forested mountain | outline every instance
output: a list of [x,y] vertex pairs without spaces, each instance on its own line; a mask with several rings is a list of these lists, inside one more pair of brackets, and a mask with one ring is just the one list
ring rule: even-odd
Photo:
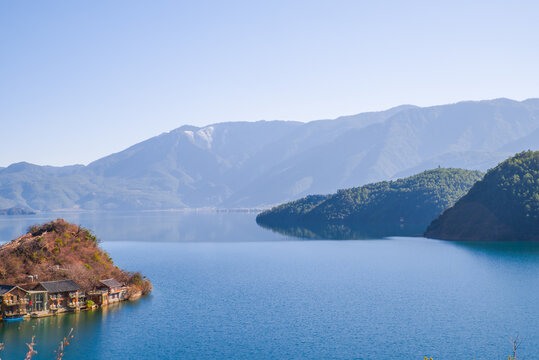
[[483,180],[475,184],[469,192],[454,205],[433,221],[426,231],[425,236],[435,238],[450,240],[512,241],[539,241],[539,151],[527,151],[518,154],[488,171]]
[[257,217],[257,223],[267,226],[280,226],[288,224],[300,225],[341,224],[355,224],[397,226],[404,224],[426,225],[435,218],[444,210],[452,205],[471,188],[476,181],[481,180],[482,172],[457,169],[434,169],[406,178],[393,181],[385,181],[339,191],[333,195],[310,196],[291,202],[283,204],[261,213]]
[[149,139],[120,152],[98,160],[86,166],[53,167],[19,163],[0,169],[0,208],[25,207],[37,210],[70,209],[98,209],[113,210],[166,209],[192,207],[266,207],[313,193],[330,193],[340,189],[406,176],[439,166],[486,170],[518,151],[536,148],[539,128],[539,98],[520,102],[504,99],[487,101],[467,102],[423,108],[406,105],[387,110],[312,122],[272,121],[220,123],[204,127],[185,126]]

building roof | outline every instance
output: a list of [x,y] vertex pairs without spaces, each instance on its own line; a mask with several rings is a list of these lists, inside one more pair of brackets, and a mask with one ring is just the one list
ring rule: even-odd
[[2,296],[7,293],[11,291],[11,290],[16,287],[13,285],[0,285],[0,296]]
[[65,292],[69,292],[81,290],[81,287],[72,280],[58,280],[60,281],[55,281],[41,282],[39,283],[47,292],[52,293]]
[[38,283],[31,283],[27,284],[20,284],[19,287],[28,292],[43,292],[45,291],[42,286]]
[[108,279],[106,280],[101,280],[100,282],[104,285],[109,288],[115,288],[120,287],[123,285],[117,281],[113,279]]

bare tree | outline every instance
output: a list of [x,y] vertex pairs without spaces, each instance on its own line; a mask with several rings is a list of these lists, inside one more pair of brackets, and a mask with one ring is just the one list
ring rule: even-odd
[[34,350],[34,346],[37,344],[33,341],[35,340],[35,336],[32,336],[32,340],[30,344],[27,343],[26,345],[27,345],[29,349],[26,355],[25,360],[31,360],[32,356],[35,354],[37,354],[37,352],[38,351]]
[[71,329],[67,336],[62,339],[64,340],[61,341],[59,346],[56,352],[57,354],[57,360],[61,360],[62,359],[64,355],[64,351],[67,346],[70,345],[69,340],[70,339],[71,339],[75,336],[71,334],[73,333],[73,328],[71,328]]
[[510,340],[512,344],[512,356],[509,357],[509,360],[517,360],[517,352],[518,348],[522,342],[522,340],[518,334],[515,338],[511,337]]

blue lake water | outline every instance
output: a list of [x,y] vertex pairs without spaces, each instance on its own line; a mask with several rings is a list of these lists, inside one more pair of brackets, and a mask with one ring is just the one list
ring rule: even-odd
[[[13,323],[0,323],[0,341],[6,345],[0,359],[22,359],[32,335],[36,336],[38,359],[54,359],[54,350],[62,336],[74,327],[74,337],[63,359],[340,359],[422,359],[425,355],[440,359],[507,359],[511,348],[509,338],[518,334],[523,340],[519,353],[528,359],[538,358],[539,348],[539,244],[463,244],[416,238],[396,238],[342,241],[306,241],[285,236],[257,227],[254,214],[232,213],[156,213],[102,214],[62,214],[65,219],[93,229],[117,264],[124,269],[141,271],[153,281],[155,291],[147,298],[102,310]],[[28,225],[52,219],[59,215],[39,215],[27,217],[0,217],[0,241],[6,241],[24,232]]]

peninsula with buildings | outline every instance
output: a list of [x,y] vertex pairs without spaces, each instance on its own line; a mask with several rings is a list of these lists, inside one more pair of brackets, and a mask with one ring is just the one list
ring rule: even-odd
[[0,319],[6,321],[18,320],[30,317],[46,317],[68,312],[88,310],[127,300],[133,300],[152,291],[152,284],[139,273],[126,272],[115,266],[109,255],[98,246],[98,239],[87,229],[59,219],[45,224],[30,227],[28,233],[0,247]]

